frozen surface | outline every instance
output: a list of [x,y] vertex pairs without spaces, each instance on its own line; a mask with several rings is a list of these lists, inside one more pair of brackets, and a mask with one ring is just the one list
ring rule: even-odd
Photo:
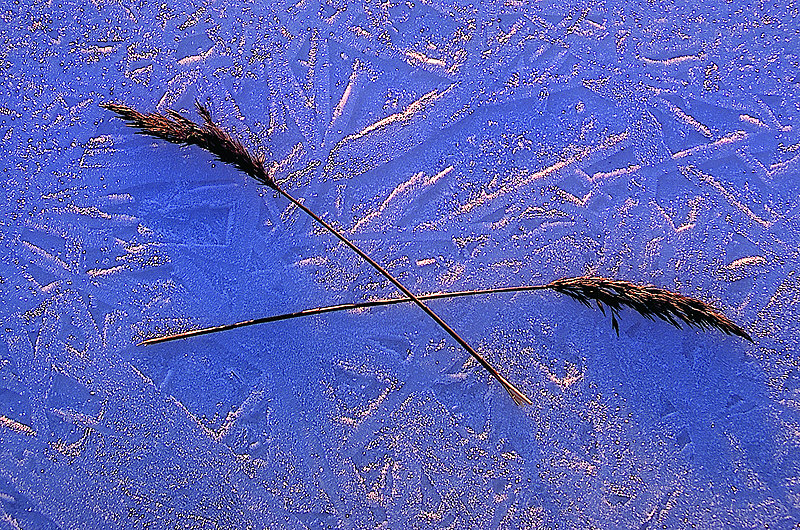
[[[158,2],[45,2],[0,5],[0,135],[3,139],[0,382],[0,528],[45,528],[795,528],[800,522],[800,284],[798,252],[800,245],[800,38],[797,6],[715,1],[617,3],[531,2],[261,2],[210,1],[176,5]],[[713,332],[678,330],[624,311],[619,339],[604,316],[556,294],[523,294],[432,302],[440,314],[534,399],[534,406],[519,409],[487,374],[412,305],[295,320],[150,347],[136,347],[141,337],[322,305],[395,295],[388,284],[296,210],[206,154],[136,136],[97,104],[116,100],[144,110],[182,109],[191,118],[194,98],[207,103],[219,122],[265,156],[286,186],[348,234],[417,293],[535,283],[589,273],[666,287],[711,302],[753,334],[754,344]]]

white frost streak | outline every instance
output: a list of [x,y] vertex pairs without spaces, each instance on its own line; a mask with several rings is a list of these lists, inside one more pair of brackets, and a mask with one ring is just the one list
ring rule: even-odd
[[333,142],[329,139],[336,135],[336,131],[339,127],[339,123],[343,118],[345,119],[351,114],[353,105],[351,98],[353,92],[360,88],[360,82],[364,73],[363,64],[356,59],[347,86],[339,101],[332,111],[331,120],[325,134],[325,141],[326,145]]
[[200,54],[187,56],[177,61],[177,64],[184,66],[206,60],[212,56],[215,48],[215,46],[213,46],[205,52]]
[[341,115],[345,106],[350,98],[353,88],[355,78],[357,73],[354,71],[350,78],[347,86],[340,100],[334,110],[332,114],[332,122],[336,123],[336,121]]
[[481,196],[468,202],[461,207],[459,213],[467,213],[486,202],[494,200],[500,196],[514,192],[533,182],[547,177],[565,168],[588,158],[597,153],[610,148],[617,144],[626,140],[629,136],[627,132],[622,133],[610,136],[598,145],[585,147],[578,153],[556,163],[528,175],[522,175],[513,187],[507,186],[499,189],[491,193],[482,192]]
[[361,131],[352,135],[345,137],[339,144],[343,144],[349,141],[360,139],[374,132],[396,123],[407,123],[415,116],[423,111],[430,105],[443,95],[436,90],[433,90],[411,104],[401,112],[393,114],[370,125]]
[[55,255],[32,243],[25,240],[21,240],[22,245],[35,255],[43,258],[44,262],[39,263],[40,266],[46,263],[52,267],[51,272],[63,270],[68,271],[72,271],[72,268],[64,261]]
[[426,177],[423,172],[416,173],[410,178],[395,188],[377,209],[356,223],[350,233],[355,233],[359,231],[373,220],[377,218],[382,218],[389,210],[393,210],[397,211],[410,201],[405,200],[407,196],[414,192],[419,192],[437,183],[440,179],[448,174],[453,170],[453,166],[449,166],[442,171],[430,177]]
[[619,176],[627,174],[631,174],[642,168],[639,164],[635,164],[624,168],[620,168],[607,172],[598,172],[591,176],[590,179],[594,183],[605,180],[612,180]]
[[110,276],[116,273],[131,269],[129,265],[121,265],[103,269],[97,268],[88,270],[86,274],[93,278]]
[[725,267],[726,269],[733,270],[741,268],[752,267],[766,264],[768,262],[763,256],[758,255],[754,256],[750,256],[737,259],[732,262]]
[[690,155],[695,156],[702,152],[711,150],[725,145],[743,142],[748,139],[749,135],[743,131],[737,131],[727,135],[712,143],[698,146],[685,150],[677,152],[672,155],[673,159],[683,158]]
[[710,186],[716,190],[728,201],[730,205],[734,207],[746,215],[750,219],[764,228],[768,229],[773,225],[772,221],[766,220],[754,213],[749,207],[739,200],[736,196],[710,175],[697,171],[700,181]]
[[688,114],[680,108],[668,102],[665,102],[668,108],[679,120],[688,125],[709,139],[713,136],[711,130],[692,116]]
[[686,55],[678,56],[667,59],[651,59],[646,57],[642,57],[641,60],[646,64],[664,66],[674,66],[689,61],[698,61],[702,59],[704,55],[701,53],[691,55]]
[[442,60],[429,57],[417,52],[413,51],[406,51],[405,54],[409,58],[419,62],[433,66],[441,67],[445,67],[446,63]]

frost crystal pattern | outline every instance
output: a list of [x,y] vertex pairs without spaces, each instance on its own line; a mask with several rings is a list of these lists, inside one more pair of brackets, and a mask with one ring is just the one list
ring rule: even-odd
[[[398,1],[122,3],[77,0],[0,8],[0,128],[4,149],[0,269],[3,335],[0,345],[0,527],[5,528],[792,528],[800,524],[800,324],[800,137],[800,26],[796,6],[717,1],[631,3]],[[585,274],[653,284],[710,302],[751,333],[754,344],[716,332],[682,331],[623,310],[618,338],[603,315],[557,294],[532,293],[430,302],[437,312],[535,401],[519,409],[487,374],[411,304],[299,319],[149,347],[135,346],[142,337],[325,305],[396,295],[390,284],[286,202],[205,153],[137,136],[98,104],[115,100],[145,111],[175,109],[192,118],[195,98],[210,107],[216,121],[265,158],[274,177],[348,235],[416,293],[538,283]]]

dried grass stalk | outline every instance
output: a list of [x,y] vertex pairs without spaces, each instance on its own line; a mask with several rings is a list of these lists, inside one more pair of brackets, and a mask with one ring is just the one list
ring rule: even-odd
[[[751,337],[740,327],[702,301],[663,289],[597,277],[563,278],[548,284],[516,286],[418,295],[420,300],[432,300],[470,296],[537,291],[551,289],[578,299],[591,308],[591,300],[595,300],[602,311],[613,297],[617,297],[619,306],[612,311],[612,325],[618,334],[617,310],[623,305],[631,307],[652,320],[654,315],[680,328],[679,322],[661,316],[664,310],[656,311],[656,304],[670,304],[672,308],[667,315],[679,314],[677,318],[695,327],[721,329],[726,333],[736,335],[752,341]],[[294,312],[253,319],[245,321],[187,331],[169,335],[147,338],[138,344],[150,345],[261,324],[327,313],[392,305],[411,302],[410,298],[390,298],[312,308]],[[635,306],[628,303],[629,298],[645,302]],[[617,287],[609,293],[607,287],[612,284]],[[628,294],[621,297],[616,290],[620,290]],[[692,307],[691,312],[685,307]]]
[[119,115],[140,133],[162,139],[168,142],[187,145],[195,145],[212,153],[222,162],[231,164],[263,184],[269,186],[320,224],[357,254],[392,283],[407,297],[421,309],[484,367],[504,388],[518,405],[529,405],[533,402],[523,393],[501,375],[497,370],[454,330],[416,296],[385,269],[335,228],[282,188],[264,169],[264,160],[254,156],[237,140],[232,137],[213,122],[209,111],[196,101],[197,110],[204,122],[201,126],[170,109],[166,115],[155,113],[142,113],[122,104],[108,103],[101,106]]
[[680,329],[682,322],[691,327],[702,329],[717,329],[727,334],[739,336],[752,342],[752,338],[740,327],[725,316],[703,301],[650,285],[640,285],[625,281],[607,279],[600,277],[577,277],[557,280],[546,286],[552,290],[569,296],[592,308],[592,301],[605,315],[605,307],[608,307],[612,318],[612,326],[619,336],[618,314],[621,308],[626,305],[652,321],[657,317]]

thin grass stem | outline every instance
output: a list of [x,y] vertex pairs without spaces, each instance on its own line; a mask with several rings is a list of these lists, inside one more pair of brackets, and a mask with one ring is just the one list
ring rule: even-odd
[[[248,320],[231,324],[221,325],[183,332],[175,334],[150,338],[139,342],[138,345],[151,345],[225,331],[256,325],[291,319],[301,317],[318,315],[328,313],[393,305],[412,302],[410,297],[382,299],[356,303],[349,303],[305,309],[300,311]],[[469,296],[516,292],[540,290],[550,288],[546,285],[530,285],[526,286],[495,288],[487,289],[417,295],[418,300],[433,300]]]
[[463,348],[471,355],[496,379],[500,382],[515,402],[519,405],[529,405],[533,402],[523,393],[507,380],[482,356],[451,327],[391,274],[368,255],[331,225],[327,223],[301,202],[276,185],[275,189],[282,195],[311,217],[356,253],[393,284],[399,290],[422,310],[445,331]]

